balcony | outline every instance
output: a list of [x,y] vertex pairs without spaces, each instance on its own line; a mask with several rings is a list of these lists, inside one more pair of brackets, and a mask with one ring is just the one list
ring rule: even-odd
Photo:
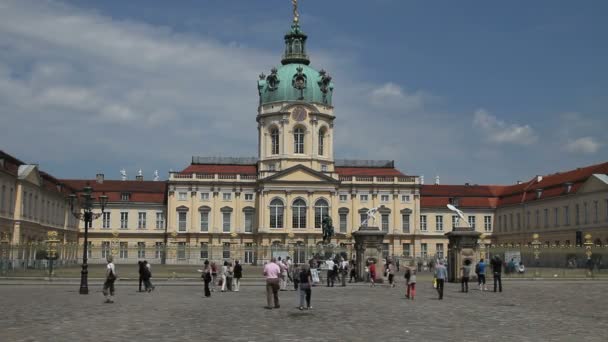
[[355,184],[393,184],[419,184],[419,179],[415,176],[399,176],[401,177],[385,176],[340,176],[339,180],[344,183]]
[[251,174],[197,174],[199,173],[184,174],[177,172],[171,172],[169,176],[169,181],[190,181],[194,180],[205,181],[219,181],[242,182],[255,182],[257,179],[257,175]]

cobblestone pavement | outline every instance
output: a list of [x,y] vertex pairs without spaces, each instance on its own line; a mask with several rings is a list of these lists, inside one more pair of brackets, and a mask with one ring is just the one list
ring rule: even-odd
[[78,286],[52,286],[38,285],[18,286],[0,285],[0,341],[280,341],[568,341],[605,341],[608,324],[607,283],[583,281],[568,282],[523,281],[505,283],[505,293],[472,291],[467,294],[460,293],[458,284],[447,284],[444,299],[440,302],[429,282],[419,282],[416,301],[406,301],[402,288],[355,286],[343,288],[313,287],[313,311],[299,311],[296,306],[296,291],[280,292],[281,309],[265,310],[265,288],[261,286],[243,286],[238,293],[213,293],[211,298],[202,298],[202,286],[160,286],[152,293],[137,293],[134,284],[117,284],[116,304],[104,304],[99,286],[92,287],[89,296],[78,295]]

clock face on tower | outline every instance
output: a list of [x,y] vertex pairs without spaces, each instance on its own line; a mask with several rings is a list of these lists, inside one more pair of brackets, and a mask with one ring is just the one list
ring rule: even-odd
[[296,121],[300,122],[305,120],[307,115],[306,109],[300,106],[299,106],[295,108],[292,113],[292,118]]

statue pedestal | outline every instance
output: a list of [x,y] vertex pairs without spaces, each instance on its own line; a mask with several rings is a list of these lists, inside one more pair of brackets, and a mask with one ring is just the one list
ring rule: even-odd
[[452,231],[445,234],[449,239],[448,250],[448,282],[460,282],[461,278],[460,268],[464,265],[465,260],[470,260],[472,269],[470,274],[474,276],[474,270],[475,264],[479,261],[478,244],[478,240],[481,235],[481,233],[475,231],[474,229],[466,227],[465,228],[455,227]]
[[384,269],[384,264],[382,258],[382,245],[386,232],[384,232],[377,227],[361,226],[358,231],[351,233],[355,240],[356,262],[357,277],[359,281],[365,281],[365,271],[366,261],[373,258],[376,262],[376,282],[381,282]]

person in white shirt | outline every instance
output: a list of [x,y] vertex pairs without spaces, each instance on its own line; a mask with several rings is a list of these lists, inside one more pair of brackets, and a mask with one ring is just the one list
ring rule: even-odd
[[107,255],[107,262],[105,280],[103,287],[103,292],[105,299],[105,303],[114,303],[114,291],[115,293],[114,283],[117,278],[115,267],[113,263],[113,259],[112,255]]
[[327,266],[327,287],[330,287],[330,283],[332,288],[334,284],[334,276],[335,278],[334,271],[334,266],[335,264],[332,259],[328,259],[325,263]]
[[280,269],[280,290],[282,291],[286,291],[287,289],[287,285],[288,271],[287,273],[288,268],[285,262],[285,260],[282,260],[280,256],[277,263]]
[[346,279],[348,274],[349,262],[343,258],[341,258],[339,269],[341,273],[342,287],[346,287]]

